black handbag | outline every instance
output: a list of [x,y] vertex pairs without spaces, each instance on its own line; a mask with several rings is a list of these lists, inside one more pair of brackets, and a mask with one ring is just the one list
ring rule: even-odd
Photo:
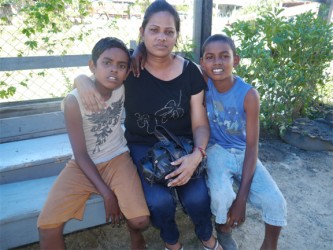
[[[149,149],[146,156],[140,161],[140,166],[143,176],[148,183],[153,184],[155,183],[160,184],[167,185],[170,180],[172,179],[166,180],[165,176],[175,170],[178,166],[171,165],[171,161],[172,162],[176,160],[185,155],[192,153],[193,147],[193,141],[185,137],[178,137],[170,132],[164,127],[160,125],[157,125],[154,131],[154,135],[158,138],[159,142]],[[205,156],[196,169],[191,178],[196,178],[200,176],[205,172],[207,163]]]

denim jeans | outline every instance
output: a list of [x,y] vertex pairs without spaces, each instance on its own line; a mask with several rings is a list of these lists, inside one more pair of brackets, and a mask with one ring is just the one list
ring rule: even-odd
[[[211,200],[211,208],[213,215],[214,213],[216,223],[221,224],[225,224],[227,219],[227,213],[237,195],[236,194],[233,188],[233,182],[239,187],[242,175],[244,156],[245,152],[238,149],[225,149],[217,144],[208,147],[207,152],[208,165],[207,172],[208,175],[207,182],[210,192]],[[250,188],[248,199],[249,203],[262,211],[263,219],[265,223],[275,226],[287,226],[287,211],[286,202],[279,188],[267,170],[258,159],[256,167]]]
[[199,178],[191,179],[186,185],[175,187],[174,190],[159,184],[149,184],[142,176],[139,166],[139,161],[145,156],[147,151],[150,147],[145,145],[129,144],[131,155],[135,164],[138,168],[145,196],[151,216],[151,221],[153,226],[160,230],[160,236],[165,243],[172,244],[177,243],[179,238],[179,231],[175,219],[175,217],[177,202],[174,198],[173,191],[177,191],[177,195],[185,213],[188,214],[194,224],[197,237],[202,241],[207,241],[212,235],[212,231],[213,229],[211,220],[212,216],[210,209],[210,199],[204,175]]

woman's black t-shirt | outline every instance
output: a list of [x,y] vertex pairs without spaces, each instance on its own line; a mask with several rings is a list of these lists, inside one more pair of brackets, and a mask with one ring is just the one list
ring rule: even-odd
[[139,78],[134,77],[132,73],[130,74],[125,82],[125,108],[126,112],[125,127],[125,136],[128,143],[139,144],[145,144],[150,145],[154,144],[157,140],[153,133],[156,125],[162,125],[177,135],[192,138],[192,133],[190,113],[190,102],[191,96],[197,94],[207,87],[202,75],[197,65],[185,59],[183,72],[178,76],[172,80],[168,81],[161,80],[155,77],[146,70],[142,71]]

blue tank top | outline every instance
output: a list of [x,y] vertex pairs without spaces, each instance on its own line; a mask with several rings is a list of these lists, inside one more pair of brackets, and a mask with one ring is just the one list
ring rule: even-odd
[[246,148],[246,114],[244,111],[244,100],[246,95],[252,86],[244,82],[241,78],[237,76],[234,86],[229,91],[219,94],[210,78],[208,81],[208,90],[206,93],[206,99],[207,111],[211,133],[209,144],[214,144],[216,143],[225,148],[235,148],[243,150]]

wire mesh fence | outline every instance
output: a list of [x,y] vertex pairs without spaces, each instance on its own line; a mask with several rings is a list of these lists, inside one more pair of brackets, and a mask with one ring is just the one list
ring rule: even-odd
[[[31,33],[27,35],[26,27],[27,17],[22,6],[0,4],[0,58],[15,57],[59,55],[75,55],[90,54],[92,48],[97,41],[103,37],[110,36],[118,37],[126,43],[128,47],[139,39],[139,27],[141,26],[144,10],[138,1],[103,1],[93,1],[89,10],[89,15],[82,17],[73,8],[73,6],[66,8],[69,24],[60,25],[61,32],[52,32],[46,29],[42,32]],[[80,74],[90,74],[88,67],[68,67],[66,68],[25,70],[2,71],[0,68],[0,95],[6,93],[6,98],[0,98],[0,102],[8,102],[60,97],[64,96],[72,87],[74,77]],[[182,37],[179,39],[190,45],[193,35],[192,31],[193,21],[191,17],[193,11],[192,6],[188,5],[187,12],[182,12],[181,23]]]
[[[35,28],[31,23],[31,17],[24,11],[24,7],[30,7],[39,3],[58,2],[56,1],[14,0],[10,1],[0,0],[0,58],[39,56],[83,55],[90,54],[93,46],[101,37],[112,36],[120,38],[129,46],[139,39],[139,32],[145,8],[152,0],[65,0],[60,2],[72,2],[63,11],[66,19],[58,20],[58,26],[53,26],[53,18],[57,20],[57,11],[49,21],[49,27],[41,29],[41,24],[37,22]],[[31,70],[15,70],[3,71],[0,61],[0,103],[59,97],[63,97],[72,87],[74,77],[80,74],[90,74],[88,67],[43,68]],[[199,0],[167,0],[177,8],[181,19],[180,38],[179,36],[177,51],[188,52],[187,56],[193,52],[197,53],[198,45],[194,44],[195,22],[203,21],[196,16],[198,12],[193,9],[198,5]],[[224,28],[239,19],[246,20],[255,18],[252,12],[245,14],[235,11],[241,8],[241,2],[252,2],[250,1],[234,1],[236,2],[214,0],[212,6],[212,19],[211,34],[221,33]],[[288,8],[287,13],[297,14],[304,7],[316,12],[319,7],[319,3],[308,3],[291,12],[292,7]],[[79,6],[79,2],[91,2],[86,10],[87,15],[82,15]],[[44,13],[36,10],[38,18],[45,19]],[[16,4],[3,4],[7,2],[16,2]]]

